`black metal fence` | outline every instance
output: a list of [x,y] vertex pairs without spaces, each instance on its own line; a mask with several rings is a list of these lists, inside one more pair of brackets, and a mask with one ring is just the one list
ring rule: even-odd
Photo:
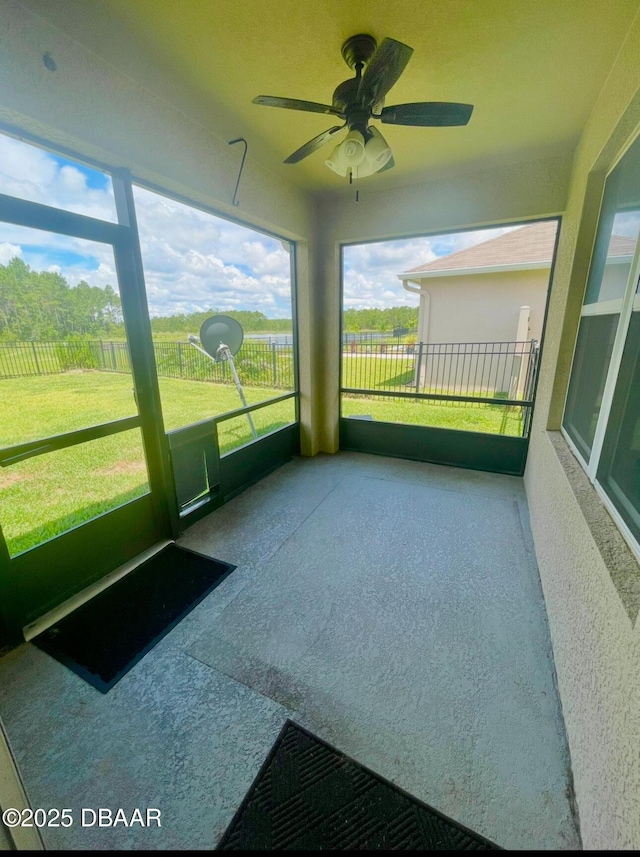
[[416,342],[417,330],[415,329],[402,328],[388,331],[369,331],[343,332],[343,344],[346,346],[353,343],[360,344],[380,344],[381,341],[394,342],[398,344],[410,341]]
[[536,340],[520,342],[449,343],[375,344],[348,343],[343,350],[343,372],[342,387],[344,391],[353,390],[387,391],[515,401],[527,401],[532,399],[538,364],[539,345]]
[[[120,373],[131,373],[131,364],[127,342],[97,341],[52,342],[30,341],[0,343],[0,379],[59,374],[74,370],[96,370]],[[294,390],[294,366],[292,345],[246,341],[234,359],[242,384],[287,389]],[[154,342],[154,347],[158,376],[223,383],[233,383],[231,372],[226,362],[215,363],[186,342]]]
[[[527,402],[532,399],[538,364],[539,345],[535,340],[523,342],[412,344],[350,341],[343,345],[343,390],[413,393]],[[98,341],[64,342],[25,341],[0,343],[0,379],[64,373],[68,371],[90,369],[121,373],[131,373],[129,352],[126,342]],[[242,384],[294,390],[293,346],[286,344],[245,340],[234,361]],[[163,377],[233,384],[229,366],[224,362],[216,364],[186,342],[154,342],[154,349],[158,374]]]

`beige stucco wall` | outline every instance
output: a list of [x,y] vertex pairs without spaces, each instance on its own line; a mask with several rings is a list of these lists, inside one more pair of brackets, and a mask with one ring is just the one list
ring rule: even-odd
[[636,19],[593,111],[576,154],[567,209],[564,217],[552,292],[538,396],[525,479],[537,556],[549,618],[560,693],[569,741],[582,836],[586,848],[640,848],[640,721],[639,628],[631,621],[611,581],[610,572],[583,515],[547,430],[559,427],[605,173],[640,123],[640,25]]
[[516,339],[521,306],[530,306],[530,324],[529,337],[540,341],[542,331],[550,268],[516,271],[500,272],[422,279],[421,289],[429,292],[429,302],[421,295],[420,302],[421,321],[426,321],[426,330],[423,324],[420,329],[425,341],[430,343],[479,342],[508,342]]

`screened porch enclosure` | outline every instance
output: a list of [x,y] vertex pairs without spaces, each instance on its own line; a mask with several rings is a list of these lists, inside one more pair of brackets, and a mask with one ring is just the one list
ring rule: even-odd
[[[450,267],[439,280],[425,280],[431,292],[408,287],[404,281],[411,273],[396,274],[406,288],[392,287],[391,270],[377,271],[378,257],[401,258],[406,270],[418,258],[443,243],[441,235],[382,242],[367,254],[366,244],[342,247],[343,311],[342,315],[340,448],[517,475],[524,474],[544,334],[543,309],[548,293],[558,234],[558,220],[549,221],[445,236],[449,251],[431,264]],[[351,327],[360,321],[372,323],[386,312],[389,318],[401,313],[417,327],[355,334]],[[366,276],[374,282],[384,276],[388,309],[371,309]],[[419,308],[412,317],[410,307],[397,305],[412,299],[407,293],[420,293]],[[485,273],[469,260],[490,257],[496,264]],[[436,337],[445,330],[450,335],[472,334],[474,339],[441,340]],[[489,339],[486,334],[513,330],[517,339]],[[535,306],[535,328],[541,339],[531,337],[532,312],[526,302]],[[440,273],[417,267],[415,277]],[[539,269],[531,279],[531,256]],[[369,270],[363,260],[372,259]],[[464,248],[456,252],[456,241]]]
[[[21,641],[24,627],[151,548],[177,536],[191,522],[211,511],[299,451],[294,283],[295,250],[292,244],[133,185],[127,171],[112,173],[3,136],[15,153],[11,165],[30,158],[45,159],[51,175],[75,175],[74,198],[63,207],[52,199],[29,199],[32,188],[17,172],[9,183],[12,194],[0,194],[0,244],[8,257],[0,266],[0,391],[4,402],[0,418],[0,587],[4,593],[0,615],[4,643]],[[227,362],[213,360],[191,345],[203,320],[221,311],[213,308],[217,299],[223,308],[234,288],[260,289],[259,257],[269,253],[271,282],[278,286],[273,327],[281,336],[251,339],[251,332],[270,322],[264,313],[249,308],[238,313],[249,332],[234,360],[239,387]],[[194,239],[208,244],[210,272],[195,278],[191,246]]]

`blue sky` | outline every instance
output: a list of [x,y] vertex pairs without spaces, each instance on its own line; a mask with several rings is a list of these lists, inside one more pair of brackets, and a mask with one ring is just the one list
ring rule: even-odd
[[[235,309],[259,310],[269,317],[291,317],[290,260],[287,243],[139,188],[134,192],[150,314],[167,315],[214,309],[224,312]],[[117,218],[110,176],[0,134],[0,192],[114,222]],[[403,289],[397,273],[503,233],[505,229],[490,230],[372,243],[345,247],[344,306],[358,308],[416,305],[416,297]],[[17,255],[35,269],[59,271],[73,287],[82,279],[93,285],[118,287],[112,247],[0,223],[0,265]]]

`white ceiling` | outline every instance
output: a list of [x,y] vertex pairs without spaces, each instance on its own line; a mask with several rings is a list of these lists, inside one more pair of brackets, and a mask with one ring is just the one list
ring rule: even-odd
[[458,128],[419,128],[379,125],[393,150],[396,168],[364,180],[381,188],[407,184],[426,174],[459,171],[504,160],[521,160],[564,147],[574,146],[639,6],[639,0],[465,0],[325,0],[313,3],[293,0],[66,0],[63,4],[26,0],[26,5],[53,21],[100,55],[150,86],[169,75],[176,85],[174,93],[158,93],[175,99],[177,92],[191,90],[200,103],[210,107],[212,126],[223,136],[247,136],[251,156],[294,183],[313,191],[345,188],[346,181],[324,166],[332,143],[297,165],[282,165],[284,158],[313,136],[335,124],[331,117],[252,105],[254,95],[269,94],[330,103],[335,86],[352,75],[339,54],[345,38],[365,31],[380,40],[387,35],[410,45],[415,51],[402,77],[387,97],[386,104],[426,100],[467,102],[476,105],[469,126]]

